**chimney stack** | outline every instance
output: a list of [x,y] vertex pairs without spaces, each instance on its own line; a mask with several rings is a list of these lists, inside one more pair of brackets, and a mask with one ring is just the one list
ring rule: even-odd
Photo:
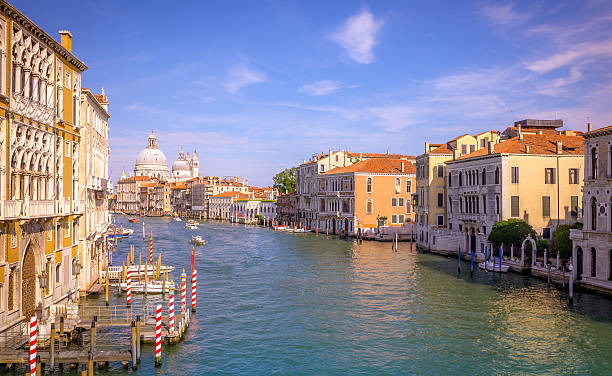
[[587,132],[591,132],[592,130],[592,124],[593,123],[589,122],[587,124]]
[[523,140],[524,138],[524,137],[523,133],[519,132],[518,136],[519,140]]
[[557,141],[556,146],[556,153],[558,154],[562,154],[562,143],[561,141]]
[[60,30],[59,32],[60,36],[60,40],[62,47],[63,47],[69,52],[71,52],[72,35],[70,31],[66,30]]
[[405,171],[404,163],[402,160],[401,165],[401,172],[404,173]]
[[457,159],[457,155],[458,153],[457,149],[453,149],[453,160],[456,160]]
[[543,135],[543,131],[542,130],[538,130],[537,134],[539,135]]
[[528,154],[530,153],[530,146],[526,144],[525,147],[525,153]]
[[488,147],[488,154],[493,154],[494,150],[494,146],[492,142],[490,140],[487,145]]
[[522,131],[521,133],[522,127],[521,129],[521,125],[520,122],[517,126],[517,130],[519,137],[519,139],[522,139]]
[[425,153],[429,153],[429,142],[425,142]]

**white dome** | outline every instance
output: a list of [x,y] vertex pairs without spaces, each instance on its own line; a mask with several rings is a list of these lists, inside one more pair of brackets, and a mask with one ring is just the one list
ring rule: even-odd
[[178,171],[191,171],[191,168],[189,163],[187,160],[179,158],[174,162],[172,166],[172,170],[173,172]]
[[136,159],[136,166],[143,165],[157,165],[167,167],[167,160],[164,154],[161,150],[157,149],[148,148],[141,151],[138,155]]

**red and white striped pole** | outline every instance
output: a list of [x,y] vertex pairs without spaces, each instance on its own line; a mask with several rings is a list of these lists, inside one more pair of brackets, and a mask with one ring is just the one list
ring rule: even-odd
[[175,324],[174,319],[175,321],[174,308],[174,290],[172,289],[170,293],[169,306],[169,332],[170,334],[174,334],[175,328]]
[[162,307],[161,303],[156,306],[156,320],[155,343],[155,365],[160,367],[161,363],[161,323]]
[[37,348],[37,319],[35,315],[30,319],[29,326],[29,337],[30,350],[29,354],[30,374],[32,376],[36,376],[36,370]]
[[181,314],[184,315],[186,310],[186,276],[183,269],[183,273],[181,275]]
[[129,268],[127,269],[126,284],[126,293],[127,305],[131,305],[131,272]]
[[152,231],[151,229],[150,236],[150,264],[153,264],[153,236]]
[[194,270],[192,276],[192,294],[191,298],[192,312],[195,312],[196,310],[196,288],[197,274],[197,270]]

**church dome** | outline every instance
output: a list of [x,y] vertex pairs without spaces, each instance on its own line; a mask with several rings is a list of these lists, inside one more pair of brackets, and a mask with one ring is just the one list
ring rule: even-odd
[[173,163],[172,167],[172,171],[190,171],[191,169],[188,161],[184,159],[178,159]]
[[168,164],[166,157],[162,151],[158,148],[157,143],[157,139],[154,133],[152,132],[148,139],[146,148],[139,153],[136,159],[136,166],[148,165],[161,166],[165,167],[167,169]]

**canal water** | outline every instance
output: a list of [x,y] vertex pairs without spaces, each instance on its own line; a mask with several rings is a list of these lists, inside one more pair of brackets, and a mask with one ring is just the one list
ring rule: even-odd
[[[206,247],[196,247],[196,268],[198,272],[198,307],[185,340],[177,346],[163,348],[163,366],[154,368],[153,347],[146,344],[138,374],[198,375],[202,374],[307,375],[338,374],[402,374],[436,375],[453,374],[480,375],[506,374],[579,375],[612,374],[612,299],[577,291],[573,306],[567,305],[567,292],[547,287],[544,281],[513,274],[501,275],[476,270],[472,278],[469,274],[469,263],[464,263],[458,276],[456,260],[435,255],[412,253],[408,243],[401,243],[397,253],[392,251],[390,243],[365,242],[361,244],[316,234],[287,234],[262,228],[211,221],[202,222],[198,230],[184,230],[184,223],[165,218],[143,218],[147,235],[143,242],[141,224],[127,223],[127,216],[117,216],[117,224],[135,229],[135,235],[119,243],[119,255],[114,255],[115,261],[124,260],[131,244],[148,256],[148,232],[153,231],[155,256],[161,249],[163,263],[176,265],[175,282],[183,266],[189,275],[191,235],[200,234],[207,240]],[[114,364],[109,373],[124,372],[119,364]],[[91,304],[104,303],[91,299]]]

